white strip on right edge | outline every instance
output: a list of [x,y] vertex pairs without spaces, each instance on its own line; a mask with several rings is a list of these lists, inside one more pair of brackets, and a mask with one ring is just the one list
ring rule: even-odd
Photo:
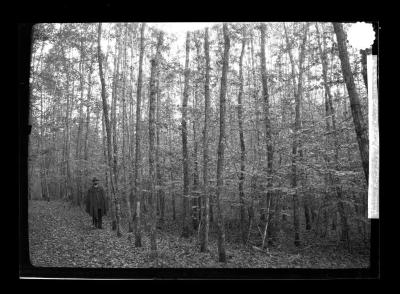
[[377,55],[367,55],[368,95],[368,108],[369,142],[369,163],[368,198],[368,218],[373,219],[379,219],[379,136],[378,113],[378,102],[377,79]]

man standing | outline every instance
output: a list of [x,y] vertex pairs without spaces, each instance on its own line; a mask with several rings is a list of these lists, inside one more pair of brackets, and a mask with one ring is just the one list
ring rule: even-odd
[[95,176],[92,181],[93,183],[92,187],[89,190],[86,197],[86,211],[91,217],[92,215],[93,225],[97,228],[102,229],[102,216],[107,214],[107,200],[103,188],[98,185],[99,180]]

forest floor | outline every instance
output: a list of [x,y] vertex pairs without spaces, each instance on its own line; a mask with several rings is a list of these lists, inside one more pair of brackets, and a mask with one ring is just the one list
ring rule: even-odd
[[167,267],[176,268],[216,268],[220,267],[227,268],[365,268],[369,266],[369,256],[365,255],[352,253],[332,247],[323,249],[314,247],[291,250],[280,248],[271,248],[268,252],[256,250],[251,246],[247,246],[227,241],[226,248],[228,259],[226,263],[218,263],[216,241],[210,237],[209,253],[200,253],[197,238],[181,238],[178,224],[169,223],[165,225],[163,229],[157,231],[158,259],[151,258],[148,234],[144,232],[142,241],[143,245],[140,249],[134,246],[134,233],[128,233],[123,226],[122,237],[117,237],[115,232],[111,230],[108,216],[103,221],[103,229],[93,229],[91,218],[81,208],[71,207],[67,203],[58,201],[29,201],[28,215],[29,223],[29,242],[30,256],[32,265],[42,267],[88,267],[127,268]]

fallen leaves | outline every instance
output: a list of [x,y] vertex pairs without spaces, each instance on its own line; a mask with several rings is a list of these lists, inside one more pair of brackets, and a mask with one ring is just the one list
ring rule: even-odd
[[199,252],[198,240],[192,237],[187,239],[179,237],[180,229],[176,222],[172,222],[165,225],[163,230],[157,230],[157,239],[158,255],[156,259],[151,256],[150,243],[148,236],[143,233],[141,248],[134,247],[134,233],[128,233],[126,228],[122,225],[123,236],[118,238],[115,232],[111,231],[110,221],[107,216],[103,221],[103,229],[93,229],[91,218],[82,210],[78,208],[65,208],[62,202],[29,201],[29,245],[31,261],[34,266],[45,267],[142,268],[154,267],[173,268],[291,268],[297,267],[310,268],[325,268],[368,267],[368,258],[362,259],[343,252],[322,252],[317,249],[309,249],[299,252],[286,253],[284,249],[271,248],[267,251],[263,250],[255,250],[240,244],[227,242],[226,247],[228,261],[224,263],[218,263],[217,245],[215,239],[210,237],[209,251],[205,253]]

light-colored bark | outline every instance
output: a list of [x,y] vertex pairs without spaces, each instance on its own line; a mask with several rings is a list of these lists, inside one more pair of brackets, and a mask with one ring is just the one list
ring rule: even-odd
[[243,59],[245,51],[246,41],[246,28],[247,27],[243,26],[242,39],[242,44],[240,57],[239,62],[239,84],[238,105],[237,109],[238,115],[239,135],[240,147],[240,162],[239,185],[239,190],[240,212],[240,221],[242,242],[245,243],[247,239],[245,219],[245,204],[244,199],[245,195],[244,191],[245,173],[245,158],[246,154],[244,137],[243,128],[243,90],[244,86],[243,69]]
[[141,220],[141,196],[142,194],[140,190],[141,172],[141,167],[140,169],[141,161],[141,107],[142,99],[141,101],[142,87],[143,64],[144,50],[144,39],[145,23],[142,23],[141,27],[140,38],[139,68],[138,71],[137,92],[136,107],[136,120],[135,161],[134,179],[135,193],[135,207],[136,209],[134,226],[135,232],[135,247],[142,247]]
[[156,106],[157,84],[157,78],[159,78],[159,65],[161,54],[161,48],[163,41],[163,32],[159,32],[158,36],[156,53],[155,57],[151,61],[150,91],[149,102],[149,165],[150,191],[150,198],[151,202],[150,209],[151,220],[150,235],[150,243],[151,249],[153,256],[157,255],[156,229],[157,221],[156,211],[157,193],[156,191],[158,187],[157,188],[156,170],[157,164],[155,160],[156,150]]
[[205,59],[205,73],[204,96],[204,118],[203,141],[203,196],[202,227],[202,233],[200,245],[200,251],[205,253],[208,249],[209,221],[209,210],[210,208],[208,186],[208,160],[209,162],[208,147],[209,143],[208,132],[210,116],[210,66],[209,43],[209,39],[208,28],[206,28],[205,31],[204,47]]
[[110,121],[109,121],[107,100],[106,93],[104,76],[103,71],[103,67],[102,63],[103,57],[101,50],[101,41],[102,25],[103,24],[99,23],[98,30],[98,53],[99,73],[101,85],[101,92],[103,111],[104,118],[106,131],[107,147],[107,153],[108,165],[110,170],[109,175],[110,173],[110,188],[112,197],[115,207],[117,236],[119,237],[121,236],[120,223],[120,205],[117,197],[115,183],[116,185],[116,174],[113,172],[112,167],[111,132]]
[[[268,88],[268,84],[266,66],[265,48],[266,36],[266,24],[262,23],[260,27],[261,39],[261,74],[263,102],[264,117],[265,129],[265,137],[267,152],[267,189],[271,189],[272,187],[273,165],[273,154],[272,135],[270,117],[270,106]],[[267,190],[265,204],[263,213],[266,213],[265,222],[265,227],[262,244],[263,249],[266,240],[268,247],[269,237],[272,233],[271,214],[271,210],[270,208],[272,200],[272,191]]]
[[[285,35],[290,59],[292,67],[292,76],[294,88],[295,106],[295,112],[294,135],[292,149],[292,167],[291,165],[292,176],[291,183],[294,190],[293,199],[293,211],[294,233],[294,244],[299,247],[300,243],[300,230],[298,210],[299,208],[299,196],[297,190],[298,186],[297,163],[301,157],[300,152],[300,134],[302,126],[301,125],[301,108],[303,89],[303,81],[302,77],[304,69],[303,68],[303,64],[305,52],[305,45],[307,40],[308,24],[307,22],[303,27],[302,41],[299,56],[299,71],[298,75],[296,74],[294,59],[291,49],[291,43],[289,39],[288,33],[285,23],[284,25]],[[296,76],[298,76],[298,81],[296,82]]]
[[182,104],[182,119],[181,123],[182,133],[182,146],[183,168],[183,220],[182,237],[186,238],[190,236],[191,232],[190,220],[189,197],[189,165],[188,144],[187,139],[188,135],[187,122],[187,111],[189,92],[189,76],[190,72],[189,65],[190,39],[190,33],[188,32],[186,36],[186,52],[185,63],[184,82],[184,86]]
[[[327,71],[328,73],[328,67],[326,53],[326,44],[324,35],[322,38],[322,43],[321,45],[320,34],[318,24],[316,24],[317,38],[319,51],[321,59],[322,67],[322,73],[324,85],[325,93],[325,99],[327,123],[327,133],[331,135],[333,143],[335,149],[335,153],[333,162],[335,170],[340,170],[339,159],[339,146],[337,130],[336,123],[336,118],[334,109],[333,104],[333,100],[329,85]],[[341,240],[348,242],[349,240],[349,227],[344,207],[342,192],[340,187],[340,182],[338,178],[330,172],[328,176],[330,181],[335,188],[338,202],[337,204],[338,210],[340,216],[341,228]],[[329,167],[330,158],[326,156],[327,163]]]
[[226,262],[225,237],[225,233],[224,222],[221,203],[221,197],[224,193],[224,161],[226,129],[226,122],[225,118],[226,112],[226,102],[227,82],[227,78],[229,66],[229,58],[230,40],[228,26],[225,22],[223,25],[224,45],[224,49],[222,71],[221,83],[220,92],[220,119],[219,117],[220,127],[218,148],[217,171],[217,183],[216,200],[217,216],[218,238],[218,253],[220,262]]
[[123,82],[122,87],[122,109],[123,107],[122,114],[122,156],[123,178],[123,184],[124,186],[123,191],[127,207],[128,223],[128,232],[133,232],[133,225],[132,221],[133,221],[132,215],[131,204],[129,193],[129,186],[126,168],[127,162],[127,152],[129,141],[129,136],[127,139],[128,129],[128,124],[126,106],[126,84],[127,61],[126,52],[127,46],[126,42],[128,35],[128,27],[125,23],[125,28],[123,48],[123,59],[122,78]]

